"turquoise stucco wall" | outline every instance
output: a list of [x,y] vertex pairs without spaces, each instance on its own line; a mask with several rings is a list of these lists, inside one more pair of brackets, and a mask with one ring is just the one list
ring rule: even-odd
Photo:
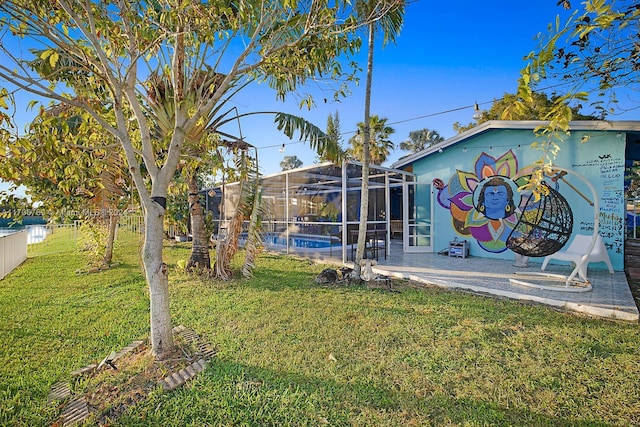
[[[600,205],[600,233],[608,249],[614,269],[623,270],[624,197],[623,190],[625,147],[625,136],[623,132],[619,137],[617,131],[592,131],[575,131],[561,143],[561,149],[553,164],[569,169],[583,176],[596,187]],[[534,138],[532,130],[492,129],[425,157],[413,162],[413,171],[419,182],[431,183],[436,177],[447,184],[446,193],[439,194],[442,201],[456,195],[460,182],[482,181],[477,177],[480,163],[489,164],[496,160],[493,166],[498,167],[497,175],[510,176],[534,164],[541,156],[541,152],[531,147]],[[501,249],[501,241],[505,240],[511,228],[507,221],[492,221],[492,241],[480,243],[474,236],[457,232],[452,219],[452,209],[443,207],[438,201],[438,190],[434,188],[433,243],[434,251],[446,249],[449,242],[455,238],[469,240],[471,256],[507,259],[513,259],[514,255],[511,251]],[[574,219],[573,233],[591,234],[593,229],[594,209],[578,194],[565,183],[559,181],[558,190],[567,200],[573,211]],[[588,198],[592,197],[589,188],[577,177],[568,175],[567,180]],[[481,221],[487,222],[486,218],[474,209],[474,223],[480,227],[485,227]],[[516,194],[514,198],[517,206],[521,194]],[[468,205],[473,196],[468,196],[466,200]],[[605,268],[603,263],[592,266]],[[531,261],[543,261],[540,257]]]

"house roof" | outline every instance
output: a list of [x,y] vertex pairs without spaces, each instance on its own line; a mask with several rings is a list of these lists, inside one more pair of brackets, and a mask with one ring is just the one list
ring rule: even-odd
[[[391,165],[391,168],[398,169],[450,146],[455,145],[476,136],[489,131],[498,129],[530,130],[532,131],[538,127],[550,123],[545,121],[487,121],[466,131],[452,137],[419,152],[411,154],[398,160]],[[630,131],[640,132],[640,121],[574,121],[570,123],[570,130]]]
[[[332,192],[341,191],[344,185],[349,191],[361,188],[362,176],[362,163],[351,160],[345,162],[344,165],[327,162],[284,171],[260,177],[263,193],[265,195],[281,193],[284,186],[296,190],[296,194],[307,194],[316,195],[323,192]],[[403,176],[411,176],[412,174],[405,171],[392,169],[377,165],[370,165],[369,173],[370,189],[383,188],[388,185],[390,188],[402,186],[404,180]],[[224,184],[228,188],[239,185],[238,181]],[[200,191],[208,192],[211,188]]]

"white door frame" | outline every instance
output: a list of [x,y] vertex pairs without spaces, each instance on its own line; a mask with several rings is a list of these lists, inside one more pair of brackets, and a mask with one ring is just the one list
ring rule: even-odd
[[[426,253],[433,252],[433,224],[432,220],[434,212],[433,193],[433,187],[430,183],[410,182],[406,181],[406,177],[403,177],[403,247],[403,251],[409,253]],[[414,188],[417,186],[423,186],[428,187],[429,195],[429,220],[421,223],[415,223],[416,213],[417,207],[414,200],[413,206],[409,206],[409,191],[410,187]],[[427,234],[420,234],[425,227],[429,228]],[[417,245],[416,242],[428,242],[428,245]],[[410,212],[412,220],[410,222]]]

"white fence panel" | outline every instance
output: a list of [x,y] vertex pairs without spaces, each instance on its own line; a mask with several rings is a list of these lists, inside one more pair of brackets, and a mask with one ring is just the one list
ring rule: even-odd
[[27,250],[28,230],[23,230],[18,232],[6,235],[0,237],[0,279],[2,279],[23,262],[27,259]]

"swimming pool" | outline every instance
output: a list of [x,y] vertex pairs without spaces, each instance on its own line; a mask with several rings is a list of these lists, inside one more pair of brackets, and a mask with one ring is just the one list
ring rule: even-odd
[[[341,245],[340,241],[336,240],[331,241],[329,236],[314,235],[294,234],[289,234],[289,247],[300,248],[311,248],[315,249],[328,248],[332,246]],[[267,233],[263,240],[266,246],[287,246],[287,235]]]

